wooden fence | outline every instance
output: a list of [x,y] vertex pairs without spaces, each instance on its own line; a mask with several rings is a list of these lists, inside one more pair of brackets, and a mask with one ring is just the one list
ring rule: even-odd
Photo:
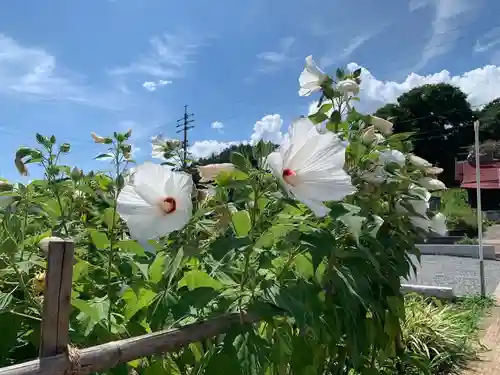
[[39,358],[31,361],[7,367],[0,368],[0,375],[27,375],[38,374],[42,375],[85,374],[106,370],[114,367],[119,364],[160,353],[175,351],[184,346],[225,332],[229,327],[242,321],[248,323],[258,320],[250,315],[230,314],[215,318],[208,321],[191,324],[178,329],[154,333],[104,344],[84,349],[74,349],[69,344],[69,319],[71,308],[71,296],[74,253],[74,243],[70,241],[54,241],[49,244],[48,261],[44,295],[43,312]]

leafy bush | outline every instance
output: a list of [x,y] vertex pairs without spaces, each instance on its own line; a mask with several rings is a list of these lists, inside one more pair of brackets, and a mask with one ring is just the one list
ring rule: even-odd
[[[447,218],[448,228],[451,230],[464,230],[469,237],[477,237],[477,230],[478,226],[477,219],[477,211],[468,204],[467,192],[463,189],[455,188],[438,192],[435,194],[441,197],[441,209]],[[483,214],[483,231],[489,226],[492,225],[492,221],[487,220]]]
[[[401,324],[404,320],[404,300],[400,290],[400,280],[408,276],[412,267],[410,254],[419,255],[414,243],[431,231],[444,232],[444,215],[429,212],[429,189],[443,189],[443,184],[428,175],[429,162],[410,154],[409,134],[392,134],[391,122],[358,113],[354,107],[359,88],[361,70],[348,73],[338,70],[334,79],[319,70],[309,56],[300,78],[300,95],[322,92],[317,113],[294,122],[279,149],[260,141],[247,156],[233,151],[230,163],[200,167],[199,172],[206,189],[195,190],[191,175],[148,162],[131,168],[131,132],[102,136],[91,134],[95,142],[103,145],[103,153],[96,158],[111,161],[114,173],[88,172],[62,164],[71,147],[66,143],[57,143],[56,137],[37,134],[38,149],[22,147],[16,152],[15,165],[23,175],[33,163],[43,167],[45,177],[26,184],[1,184],[5,207],[0,228],[0,325],[3,335],[0,346],[0,366],[37,356],[48,237],[72,238],[76,245],[70,338],[73,344],[83,347],[230,314],[253,317],[255,324],[238,324],[215,338],[191,345],[180,351],[128,363],[139,372],[181,374],[332,374],[349,373],[376,374],[387,365],[404,374],[406,366]],[[182,157],[179,143],[155,137],[152,150],[173,164]]]

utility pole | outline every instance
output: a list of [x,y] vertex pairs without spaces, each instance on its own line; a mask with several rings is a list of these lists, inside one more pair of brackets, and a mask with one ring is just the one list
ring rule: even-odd
[[187,170],[187,157],[188,137],[188,130],[194,128],[194,125],[188,125],[194,121],[194,119],[189,119],[195,115],[192,113],[188,113],[187,109],[188,105],[184,105],[184,115],[182,119],[177,120],[177,124],[176,128],[181,128],[175,132],[178,133],[183,133],[183,155],[182,166],[183,170]]

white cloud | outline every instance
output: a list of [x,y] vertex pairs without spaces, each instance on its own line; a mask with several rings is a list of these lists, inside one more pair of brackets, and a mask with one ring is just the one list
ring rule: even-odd
[[251,143],[254,144],[261,140],[267,141],[275,143],[281,143],[283,135],[281,129],[283,121],[278,113],[273,115],[268,115],[264,116],[261,120],[257,121],[254,126],[253,133],[251,136]]
[[164,86],[172,83],[172,81],[166,80],[159,80],[157,81],[145,81],[142,86],[147,90],[151,92],[156,91],[158,87]]
[[192,37],[184,35],[163,34],[161,37],[156,36],[150,39],[150,43],[151,51],[146,55],[142,56],[136,61],[127,66],[113,69],[110,73],[117,75],[137,74],[141,75],[143,74],[162,79],[169,78],[176,78],[181,77],[185,74],[186,66],[195,62],[194,57],[202,45],[199,41]]
[[222,122],[218,121],[214,121],[211,125],[211,128],[215,130],[216,130],[221,133],[223,132],[224,124]]
[[409,4],[410,12],[426,6],[435,6],[435,15],[431,25],[432,29],[431,37],[424,47],[420,59],[414,67],[409,71],[418,71],[425,67],[429,61],[446,53],[453,48],[457,40],[460,36],[460,32],[465,21],[473,15],[473,11],[478,5],[480,1],[458,0],[412,0]]
[[212,154],[216,154],[221,152],[226,149],[234,145],[245,144],[249,142],[243,141],[231,141],[227,142],[214,140],[204,140],[202,141],[198,141],[193,143],[188,149],[189,153],[193,155],[196,158],[205,158],[211,156]]
[[189,152],[196,158],[205,158],[215,153],[219,153],[224,150],[234,145],[245,144],[253,144],[261,140],[269,141],[275,143],[280,143],[283,137],[281,129],[283,122],[280,115],[276,114],[274,115],[267,115],[255,123],[253,132],[250,138],[250,142],[246,141],[230,141],[206,140],[194,142],[192,146],[189,147]]
[[[370,112],[387,103],[394,103],[400,95],[414,88],[425,84],[448,83],[458,87],[468,95],[469,102],[474,106],[480,106],[500,96],[500,66],[487,65],[483,67],[466,72],[461,75],[452,76],[449,71],[445,70],[429,75],[423,76],[412,72],[404,81],[400,82],[379,80],[375,77],[367,70],[363,67],[361,75],[361,101],[355,108],[364,112]],[[350,63],[347,68],[352,70],[356,69],[361,66],[355,63]]]

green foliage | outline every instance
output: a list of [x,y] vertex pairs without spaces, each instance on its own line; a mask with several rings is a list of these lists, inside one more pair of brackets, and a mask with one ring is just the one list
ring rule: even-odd
[[406,300],[406,317],[402,326],[403,330],[403,340],[406,350],[412,356],[407,358],[412,364],[407,373],[412,374],[440,374],[457,373],[466,366],[468,361],[476,359],[476,354],[479,348],[478,333],[480,321],[494,304],[490,298],[468,297],[459,301],[455,304],[445,304],[437,300],[424,299],[418,296],[409,296]]
[[[441,210],[447,218],[447,223],[450,230],[464,230],[470,237],[477,237],[477,211],[468,204],[467,193],[465,190],[455,188],[439,192],[436,192],[435,195],[440,196],[442,206]],[[492,223],[483,215],[483,231]]]

